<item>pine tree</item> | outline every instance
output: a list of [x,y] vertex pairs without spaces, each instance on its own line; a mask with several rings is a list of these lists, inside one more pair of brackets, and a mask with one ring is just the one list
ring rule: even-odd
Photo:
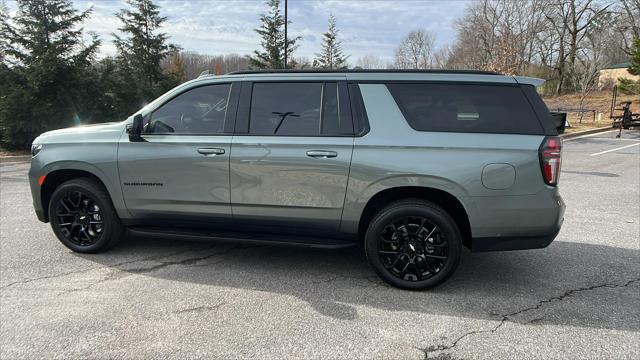
[[628,68],[628,72],[633,75],[640,75],[640,37],[635,37],[633,40],[633,44],[631,50],[631,66]]
[[160,15],[159,6],[154,4],[152,0],[126,0],[132,9],[123,9],[115,15],[122,21],[122,26],[118,29],[124,36],[114,34],[114,42],[118,51],[118,57],[122,70],[130,73],[137,85],[138,102],[149,101],[166,90],[162,87],[161,82],[166,79],[161,67],[161,62],[168,56],[178,52],[178,47],[168,43],[168,35],[158,31],[167,18]]
[[84,44],[82,38],[83,28],[79,27],[89,16],[91,9],[79,13],[73,7],[69,0],[53,0],[49,1],[29,0],[18,0],[18,12],[14,20],[15,25],[9,24],[6,16],[3,16],[2,25],[7,41],[11,45],[6,51],[6,56],[13,59],[13,63],[27,67],[53,62],[58,65],[75,66],[81,66],[89,64],[95,54],[100,43],[95,36],[88,46]]
[[8,9],[4,0],[0,0],[0,63],[5,63],[5,59],[6,53],[9,48],[8,29],[5,29],[5,26],[8,25],[7,20],[9,17]]
[[[261,43],[262,51],[254,51],[255,56],[250,58],[250,66],[254,68],[265,69],[282,69],[284,66],[284,56],[285,42],[284,29],[285,21],[279,10],[280,0],[267,0],[266,3],[270,8],[268,14],[262,14],[260,18],[262,24],[260,28],[255,29],[255,32],[259,34],[262,38]],[[300,36],[287,39],[287,57],[292,60],[292,53],[298,47],[296,44],[301,38]],[[288,68],[294,68],[296,64],[292,61],[288,61]]]
[[338,32],[335,15],[331,14],[328,21],[328,31],[323,34],[322,49],[320,53],[316,54],[316,58],[313,63],[314,67],[326,69],[342,69],[347,67],[347,62],[348,57],[343,54],[341,41],[338,38]]
[[95,57],[99,42],[95,36],[87,43],[83,40],[83,31],[82,24],[90,14],[91,9],[81,12],[75,10],[69,0],[17,0],[18,12],[12,20],[5,12],[0,19],[2,49],[3,55],[0,67],[0,115],[0,130],[3,145],[12,148],[27,148],[37,135],[47,130],[73,125],[76,120],[82,118],[86,103],[83,99],[83,88],[86,84],[84,77]]

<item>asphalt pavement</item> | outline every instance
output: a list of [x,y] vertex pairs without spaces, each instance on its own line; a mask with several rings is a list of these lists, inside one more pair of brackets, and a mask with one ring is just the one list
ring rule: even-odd
[[29,164],[22,159],[0,161],[0,358],[252,358],[320,358],[477,359],[640,358],[640,132],[627,130],[619,140],[614,138],[616,131],[565,140],[560,190],[567,204],[564,225],[556,241],[544,250],[491,253],[465,253],[459,271],[439,288],[421,292],[404,291],[384,285],[370,270],[360,249],[326,250],[168,240],[160,238],[133,238],[107,253],[95,255],[74,254],[57,241],[48,225],[38,222],[33,211],[26,175]]

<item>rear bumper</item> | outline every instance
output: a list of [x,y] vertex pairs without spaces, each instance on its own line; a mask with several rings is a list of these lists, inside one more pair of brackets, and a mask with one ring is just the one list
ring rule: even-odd
[[531,249],[539,249],[547,247],[556,237],[560,230],[564,220],[564,214],[566,206],[562,198],[558,195],[558,214],[556,224],[547,232],[541,235],[525,236],[486,237],[473,238],[471,242],[471,252],[500,251],[520,250]]

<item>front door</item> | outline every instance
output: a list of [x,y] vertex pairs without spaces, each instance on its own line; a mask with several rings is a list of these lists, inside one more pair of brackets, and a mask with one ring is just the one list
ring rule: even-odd
[[[242,223],[264,225],[279,231],[290,229],[307,229],[336,231],[340,223],[349,173],[353,143],[353,128],[348,101],[343,104],[338,98],[348,99],[344,82],[266,82],[244,83],[235,132],[232,144],[230,169],[232,209],[235,221]],[[250,111],[241,111],[243,106]]]
[[211,222],[228,222],[231,218],[229,190],[229,162],[231,134],[225,133],[225,121],[236,114],[227,112],[232,83],[201,86],[192,88],[172,98],[145,116],[145,124],[141,141],[132,142],[125,136],[119,144],[118,165],[125,203],[135,218],[153,220],[162,225],[174,225],[182,221]]

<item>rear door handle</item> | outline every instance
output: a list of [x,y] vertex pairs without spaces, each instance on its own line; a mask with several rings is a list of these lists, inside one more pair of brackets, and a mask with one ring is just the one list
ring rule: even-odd
[[333,151],[319,150],[310,150],[306,152],[307,156],[317,158],[333,158],[337,156],[337,152]]
[[221,155],[225,153],[225,150],[221,148],[200,148],[197,150],[199,154],[206,155]]

